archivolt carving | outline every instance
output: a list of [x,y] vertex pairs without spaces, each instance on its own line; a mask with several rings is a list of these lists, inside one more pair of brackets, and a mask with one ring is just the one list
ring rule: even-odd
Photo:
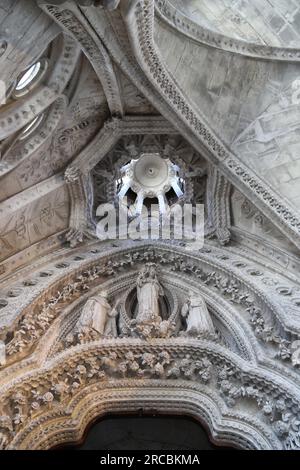
[[208,394],[201,385],[196,388],[190,384],[186,384],[183,390],[175,384],[165,389],[162,382],[149,383],[147,387],[138,388],[132,381],[120,381],[119,388],[116,392],[112,387],[104,388],[103,383],[86,389],[71,401],[68,408],[68,414],[60,412],[46,414],[43,420],[39,419],[33,421],[13,442],[10,447],[24,449],[46,449],[66,443],[79,441],[82,437],[86,427],[96,419],[108,413],[135,413],[141,409],[146,413],[183,413],[198,419],[207,427],[213,440],[219,443],[229,443],[240,448],[251,449],[264,449],[277,448],[281,445],[268,431],[266,426],[261,426],[259,430],[251,418],[240,413],[226,410],[222,401],[211,390]]
[[[277,356],[287,363],[292,360],[292,342],[298,338],[296,331],[290,333],[283,322],[284,314],[273,302],[274,294],[269,292],[269,295],[256,285],[251,284],[240,272],[238,280],[232,272],[228,277],[225,266],[211,260],[211,256],[200,255],[196,256],[179,253],[175,254],[169,249],[161,247],[150,248],[146,252],[143,248],[126,252],[121,256],[118,250],[104,257],[99,266],[99,261],[95,261],[76,271],[63,280],[52,285],[50,292],[52,297],[47,299],[44,293],[34,301],[24,310],[14,329],[13,339],[7,341],[7,364],[27,355],[31,352],[33,347],[59,314],[65,302],[72,302],[80,296],[82,291],[93,288],[106,278],[118,276],[136,263],[149,261],[158,263],[168,270],[170,276],[179,275],[178,282],[185,285],[193,280],[202,284],[205,293],[208,287],[208,300],[212,294],[218,293],[213,303],[220,304],[219,294],[223,295],[225,303],[229,301],[237,308],[237,315],[242,315],[245,320],[240,319],[241,324],[250,317],[250,324],[254,327],[254,331],[262,346],[264,353],[257,351],[258,356],[269,363],[271,367],[278,368],[289,375],[289,369],[284,368],[267,357],[273,358]],[[247,357],[253,357],[250,349]],[[41,297],[44,302],[41,309]],[[251,335],[247,329],[247,336]]]
[[[207,395],[218,397],[223,403],[221,415],[226,415],[226,410],[232,409],[231,414],[242,427],[245,422],[252,422],[252,426],[260,433],[264,428],[270,440],[269,446],[275,448],[290,445],[290,440],[297,431],[296,417],[298,412],[297,401],[291,392],[286,390],[284,383],[279,384],[278,379],[258,370],[253,374],[252,369],[232,354],[228,355],[222,347],[203,340],[199,345],[193,339],[189,345],[184,341],[157,340],[156,344],[127,339],[116,341],[105,341],[102,345],[94,343],[82,345],[60,355],[40,370],[18,379],[2,391],[2,417],[1,421],[2,447],[15,448],[24,448],[20,442],[22,434],[27,434],[30,429],[30,440],[36,427],[40,427],[50,419],[60,421],[65,416],[69,417],[72,412],[72,401],[88,387],[95,391],[98,387],[109,386],[117,391],[121,388],[122,380],[127,379],[136,392],[141,387],[148,387],[157,381],[157,385],[163,389],[180,387],[178,398],[185,388],[199,389]],[[256,419],[247,418],[247,406],[249,402],[256,405],[258,412]],[[266,424],[272,422],[272,429],[266,430]],[[239,404],[239,412],[235,414],[235,404]],[[265,447],[262,443],[254,445],[252,441],[252,446]],[[277,441],[276,434],[284,443]]]
[[[189,254],[185,251],[177,252],[161,245],[153,247],[144,244],[139,248],[116,249],[89,262],[72,270],[46,292],[30,304],[14,328],[13,338],[6,341],[6,365],[1,373],[2,382],[1,397],[1,420],[2,446],[10,448],[28,448],[32,439],[37,439],[34,448],[45,448],[74,438],[84,431],[89,419],[79,428],[69,420],[78,414],[78,407],[72,408],[75,399],[95,387],[112,387],[118,394],[122,380],[127,380],[135,393],[143,387],[147,390],[156,381],[161,390],[177,387],[179,395],[186,388],[201,389],[206,396],[215,397],[220,420],[226,423],[228,413],[238,424],[244,438],[246,433],[240,427],[251,422],[259,438],[246,444],[234,439],[234,430],[229,440],[238,446],[254,448],[298,448],[299,428],[298,391],[295,372],[268,357],[267,350],[257,344],[246,322],[245,309],[257,319],[282,314],[275,311],[271,301],[240,274],[237,281],[232,273],[229,279],[222,259],[218,263],[218,249],[214,258],[210,253]],[[138,272],[145,263],[160,265],[159,280],[165,293],[182,292],[172,303],[173,309],[172,317],[182,325],[166,339],[155,333],[151,341],[138,331],[133,334],[118,327],[118,338],[91,336],[82,341],[66,342],[69,334],[76,327],[82,306],[87,299],[101,290],[107,292],[110,308],[116,308],[121,316],[120,307],[131,304],[125,302],[136,284]],[[208,339],[179,334],[185,329],[183,320],[178,316],[190,290],[201,293],[209,309],[215,327],[221,334]],[[223,441],[223,433],[218,437],[218,418],[204,418],[217,440]],[[53,430],[65,421],[75,429],[63,437]],[[44,425],[48,438],[44,443],[44,435],[33,438]],[[257,410],[256,418],[250,418],[249,411],[254,405]],[[206,399],[202,395],[198,405],[196,400],[193,405],[201,408]],[[98,412],[104,404],[99,396]],[[223,428],[225,433],[229,433],[230,423]],[[258,322],[260,338],[263,322]],[[40,309],[41,299],[45,302]]]

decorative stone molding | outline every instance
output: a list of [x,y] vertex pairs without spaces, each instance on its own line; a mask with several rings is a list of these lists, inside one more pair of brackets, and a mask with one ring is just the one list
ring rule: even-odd
[[[296,395],[274,376],[257,368],[254,373],[251,367],[222,348],[204,340],[200,343],[191,340],[189,346],[187,341],[158,340],[147,343],[139,340],[109,341],[78,346],[67,352],[63,353],[39,370],[11,382],[10,386],[1,391],[2,415],[2,447],[19,448],[17,443],[24,432],[32,437],[32,432],[37,424],[41,426],[45,420],[55,420],[58,416],[63,417],[64,410],[68,410],[73,400],[79,397],[86,388],[95,390],[109,382],[109,387],[118,392],[123,380],[127,380],[129,387],[134,386],[135,391],[141,387],[154,386],[156,381],[160,389],[179,388],[183,392],[186,387],[200,388],[207,395],[223,400],[224,404],[219,412],[221,416],[230,410],[240,424],[251,421],[255,430],[264,430],[270,439],[269,446],[276,449],[289,447],[294,434],[293,429],[299,406]],[[251,418],[248,411],[249,399],[257,409],[256,419]],[[235,407],[238,402],[239,413],[235,414]],[[290,415],[287,422],[283,416]],[[240,412],[243,418],[238,418]],[[285,423],[284,430],[281,423]]]
[[[67,180],[71,204],[70,211],[69,228],[65,236],[65,240],[69,242],[72,248],[83,242],[83,238],[87,236],[86,206],[86,202],[88,199],[86,194],[87,178],[82,175],[71,182],[68,178]],[[66,178],[70,177],[67,172]]]
[[230,197],[231,185],[220,173],[214,166],[210,165],[209,164],[207,187],[206,207],[208,212],[208,235],[215,235],[221,244],[224,245],[228,244],[231,238],[230,229],[231,225],[230,206]]
[[192,39],[202,45],[220,49],[224,51],[241,55],[257,59],[275,61],[300,62],[300,50],[295,48],[275,47],[247,42],[246,40],[241,40],[231,37],[226,36],[211,30],[195,22],[172,5],[170,1],[166,0],[155,0],[155,11],[159,18],[177,31]]
[[[87,290],[102,279],[113,277],[123,272],[125,268],[129,269],[133,264],[148,261],[157,262],[169,270],[169,276],[174,277],[174,273],[178,273],[182,285],[193,279],[204,286],[208,286],[211,291],[220,294],[244,315],[251,320],[256,335],[266,354],[273,358],[277,357],[288,364],[291,359],[291,342],[299,336],[299,329],[292,331],[285,326],[285,311],[279,307],[278,299],[274,303],[275,288],[271,292],[269,286],[259,287],[257,283],[253,284],[239,269],[237,274],[225,270],[225,265],[221,262],[220,266],[218,259],[227,257],[223,255],[217,255],[212,262],[210,254],[191,255],[184,252],[176,254],[171,250],[158,244],[145,250],[141,247],[135,250],[116,250],[109,254],[101,256],[101,263],[94,261],[79,269],[78,261],[76,271],[64,278],[52,284],[46,299],[44,290],[24,308],[18,322],[14,327],[14,339],[9,342],[7,346],[12,355],[16,355],[20,349],[30,351],[44,331],[44,321],[48,329],[60,310],[60,304],[64,299],[64,295],[71,295],[70,299],[75,300],[82,289]],[[35,333],[31,334],[32,320]],[[65,268],[69,267],[67,261]],[[217,298],[216,303],[221,302]],[[41,332],[37,337],[37,331]]]
[[242,179],[245,183],[253,192],[255,196],[259,197],[264,200],[267,205],[271,208],[276,210],[276,211],[289,226],[295,228],[297,231],[300,230],[300,222],[297,214],[288,208],[283,203],[279,202],[277,197],[273,191],[266,189],[264,185],[257,180],[254,174],[251,170],[247,169],[241,164],[232,159],[226,160],[226,165],[233,170],[238,177]]
[[1,261],[14,255],[18,252],[56,233],[66,229],[68,225],[69,211],[69,199],[67,189],[61,173],[45,180],[34,186],[23,191],[4,201],[0,205],[1,221],[0,226],[0,257]]
[[[1,198],[16,194],[1,203],[0,214],[5,217],[0,238],[1,258],[8,257],[0,267],[0,449],[45,449],[79,440],[91,422],[107,413],[134,412],[183,413],[200,420],[209,431],[213,441],[246,449],[300,449],[300,289],[297,252],[284,236],[299,246],[299,220],[289,205],[254,172],[241,163],[217,137],[165,68],[153,37],[154,21],[170,21],[160,17],[159,9],[169,5],[162,0],[104,1],[43,0],[39,2],[49,16],[44,25],[57,24],[67,34],[57,52],[59,57],[47,84],[50,93],[33,113],[46,108],[49,114],[32,138],[22,141],[11,155],[15,170],[2,180]],[[96,186],[107,186],[106,199],[113,200],[120,187],[118,169],[142,153],[155,152],[154,141],[159,148],[159,154],[181,167],[190,184],[185,186],[187,201],[200,203],[206,195],[207,220],[205,245],[201,249],[187,240],[134,241],[130,240],[96,241],[88,238],[95,233],[95,209],[98,205]],[[243,226],[231,226],[239,215],[268,232],[274,229],[275,237],[266,240],[264,253],[254,246],[261,241],[254,230],[251,251],[241,242]],[[132,116],[123,116],[127,107],[122,75],[142,98],[133,101]],[[224,45],[221,38],[218,48],[261,59],[266,50],[240,52],[239,45]],[[38,170],[27,186],[16,179],[13,189],[7,187],[14,177],[26,172],[26,165]],[[50,167],[52,178],[36,164],[43,151],[52,145],[43,164]],[[6,237],[8,224],[22,252],[16,253]],[[77,60],[82,47],[104,86],[104,92],[86,59]],[[243,193],[237,206],[233,205],[230,191],[233,186]],[[7,122],[13,130],[20,117],[6,114]],[[85,78],[90,83],[92,92],[79,90]],[[29,226],[30,216],[37,208],[38,222]],[[42,87],[28,97],[35,100],[46,90]],[[50,137],[57,128],[58,134],[49,145]],[[137,109],[143,100],[151,105]],[[209,43],[215,40],[211,35],[203,40]],[[58,220],[50,227],[54,212]],[[104,180],[95,179],[96,169]],[[231,221],[230,210],[233,206],[236,210]],[[21,114],[22,123],[31,116]],[[98,131],[110,112],[112,116]],[[5,123],[3,135],[10,129]],[[98,295],[98,313],[95,317]]]
[[[91,62],[104,90],[112,116],[123,116],[123,109],[118,81],[112,63],[108,54],[100,39],[94,34],[93,34],[86,21],[81,17],[81,21],[75,16],[73,12],[66,9],[64,12],[64,19],[63,24],[65,31],[69,34],[71,33],[74,39],[76,39]],[[45,5],[45,0],[39,0],[39,6],[47,12],[55,16],[56,8],[55,6],[49,4]],[[68,9],[69,2],[63,2],[62,7],[65,5]],[[78,8],[73,2],[73,7]]]
[[[63,270],[63,275],[50,281],[54,267],[48,263],[49,276],[42,278],[42,289],[32,297],[13,327],[14,338],[6,343],[6,362],[0,372],[1,423],[1,447],[12,449],[45,448],[75,440],[82,435],[90,420],[108,411],[103,394],[109,388],[111,396],[118,395],[125,382],[128,390],[134,390],[135,395],[156,387],[156,410],[170,409],[169,401],[175,386],[174,399],[178,404],[179,397],[188,390],[200,391],[199,399],[195,395],[189,405],[192,416],[200,418],[194,410],[206,407],[206,396],[213,400],[216,412],[203,418],[217,440],[244,448],[297,449],[299,436],[299,392],[295,343],[291,345],[292,356],[284,353],[281,360],[274,358],[274,349],[269,350],[270,339],[265,343],[261,334],[265,321],[280,322],[281,326],[274,334],[282,333],[285,328],[282,322],[285,313],[278,308],[278,298],[274,303],[274,288],[250,281],[249,274],[253,271],[234,256],[227,256],[223,249],[205,247],[204,251],[187,253],[183,248],[144,243],[138,246],[98,250],[90,249],[90,255],[78,253],[71,263],[67,255],[62,262],[55,261],[57,271]],[[173,319],[185,296],[182,292],[199,289],[210,309],[215,325],[221,322],[231,335],[231,341],[225,334],[224,341],[175,335],[169,338],[136,338],[128,337],[89,339],[82,343],[66,345],[65,340],[84,301],[100,289],[106,290],[112,299],[124,294],[126,299],[135,281],[138,269],[149,262],[161,265],[160,280],[165,289],[178,293],[171,315]],[[256,339],[247,324],[248,316],[263,320],[251,323],[260,332]],[[231,416],[243,436],[236,439],[234,430],[226,419]],[[79,405],[83,396],[96,406],[86,415],[87,405]],[[124,402],[124,409],[136,410],[136,401]],[[149,409],[147,399],[139,402],[145,410]],[[252,439],[248,440],[247,426],[251,423]],[[75,422],[79,415],[79,408],[82,418],[80,428]],[[224,425],[221,435],[217,429],[222,421]],[[282,344],[287,347],[286,332]],[[63,342],[64,347],[57,349],[58,342]],[[261,278],[256,267],[255,279]],[[72,430],[64,434],[65,425]],[[91,398],[97,387],[98,396]],[[165,392],[166,400],[162,401],[161,394]],[[294,372],[289,362],[294,360]],[[180,399],[181,413],[185,409]],[[269,328],[268,336],[274,333]]]
[[[145,414],[155,412],[165,414],[184,414],[200,420],[209,430],[212,440],[218,443],[229,444],[244,449],[263,449],[280,448],[280,442],[268,432],[267,427],[263,425],[257,428],[257,422],[253,426],[253,420],[241,413],[225,410],[222,401],[211,390],[209,394],[198,385],[198,390],[191,384],[187,384],[183,390],[175,385],[164,388],[162,382],[157,381],[141,388],[133,387],[133,381],[120,381],[117,392],[112,387],[104,388],[103,383],[85,390],[72,400],[68,408],[70,410],[68,415],[62,412],[49,413],[42,419],[35,420],[21,432],[11,445],[11,448],[44,450],[60,445],[80,441],[88,425],[97,418],[112,413],[134,413],[142,409]],[[134,398],[130,395],[134,391]]]
[[[80,6],[88,7],[93,6],[104,8],[106,8],[109,10],[113,10],[117,8],[120,1],[121,0],[77,0],[76,3]],[[69,0],[51,0],[51,5],[58,5],[67,4]]]

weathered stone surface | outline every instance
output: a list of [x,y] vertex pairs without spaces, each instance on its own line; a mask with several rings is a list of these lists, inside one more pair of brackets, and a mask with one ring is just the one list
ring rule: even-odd
[[[300,62],[300,7],[296,0],[202,0],[79,1],[5,0],[0,4],[0,79],[7,89],[0,96],[0,449],[44,449],[81,439],[89,423],[106,413],[135,412],[140,409],[192,415],[207,424],[215,440],[245,449],[300,449],[300,367],[300,139],[299,135]],[[141,201],[158,201],[158,219],[176,205],[204,203],[204,246],[189,241],[186,235],[180,240],[165,239],[165,232],[151,239],[97,240],[98,207],[105,202],[115,206],[123,190],[138,215]],[[143,164],[143,173],[135,170]]]

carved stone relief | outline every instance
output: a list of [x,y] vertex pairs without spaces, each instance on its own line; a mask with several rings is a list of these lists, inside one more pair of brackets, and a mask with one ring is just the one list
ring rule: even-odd
[[[175,38],[198,47],[209,46],[220,59],[230,52],[232,60],[265,60],[257,80],[264,80],[265,61],[278,61],[278,81],[287,61],[296,75],[299,51],[230,39],[180,14],[173,1],[149,0],[126,2],[111,0],[51,1],[39,0],[28,13],[28,33],[20,26],[19,45],[9,28],[14,11],[4,13],[0,4],[0,23],[5,26],[0,45],[1,78],[10,84],[7,104],[0,107],[0,449],[44,449],[81,439],[90,422],[108,412],[135,412],[140,409],[190,414],[204,422],[218,443],[226,442],[243,449],[300,449],[300,410],[299,387],[300,347],[299,219],[290,202],[279,197],[275,185],[268,185],[257,169],[240,158],[237,149],[261,144],[265,138],[282,139],[293,155],[298,152],[295,114],[288,114],[294,130],[284,135],[265,133],[270,121],[286,115],[273,107],[255,123],[242,115],[241,132],[233,145],[224,142],[210,126],[208,116],[197,103],[184,80],[176,80],[176,73],[186,67],[184,54],[176,72],[169,67],[172,59],[160,50],[159,27],[171,28]],[[101,203],[117,203],[124,166],[146,155],[158,155],[160,163],[167,161],[182,181],[175,201],[205,204],[205,245],[200,250],[185,240],[95,240],[96,209]],[[29,84],[21,100],[15,87],[32,62],[40,59],[47,63],[41,82]],[[215,106],[217,76],[208,88],[197,82],[211,106],[211,112],[221,115]],[[200,63],[197,54],[189,59],[194,72],[211,68],[209,60]],[[232,86],[229,79],[223,91],[235,107]],[[25,128],[42,115],[30,133]],[[289,98],[292,90],[284,90],[281,101]]]

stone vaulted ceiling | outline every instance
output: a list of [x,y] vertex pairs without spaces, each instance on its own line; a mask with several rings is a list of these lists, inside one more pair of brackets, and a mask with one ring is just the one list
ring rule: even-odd
[[170,4],[194,22],[207,29],[213,32],[218,33],[233,39],[240,39],[249,42],[259,44],[264,44],[269,46],[288,47],[299,47],[300,41],[300,23],[299,25],[300,12],[298,3],[294,0],[218,0],[211,2],[208,0],[169,0]]
[[[89,423],[103,413],[156,408],[162,412],[191,414],[207,423],[214,440],[245,448],[299,449],[300,395],[299,387],[300,331],[300,7],[295,0],[186,0],[2,0],[0,8],[0,355],[0,426],[0,448],[46,448],[80,439]],[[205,204],[205,248],[194,252],[185,249],[185,243],[127,241],[98,241],[95,232],[97,204],[114,200],[121,168],[142,153],[161,155],[179,168],[185,180],[185,200]],[[149,262],[157,264],[173,320],[189,290],[201,290],[218,334],[214,337],[190,339],[183,336],[155,337],[156,346],[128,334],[126,311],[134,306],[132,288],[143,265]],[[83,304],[103,283],[111,301],[120,300],[124,310],[118,337],[79,343],[69,338]],[[182,364],[185,346],[191,351]],[[190,356],[196,357],[198,365],[191,364]],[[135,399],[128,399],[133,389]]]

